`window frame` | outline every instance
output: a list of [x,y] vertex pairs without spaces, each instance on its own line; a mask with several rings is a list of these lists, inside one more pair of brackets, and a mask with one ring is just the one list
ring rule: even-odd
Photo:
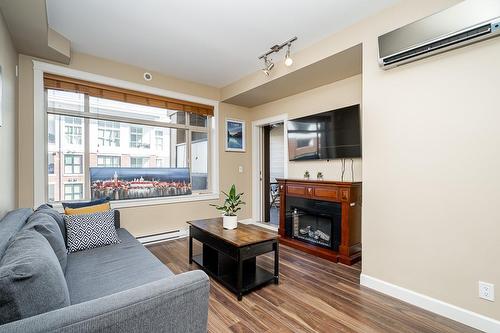
[[[97,166],[95,167],[117,167],[117,168],[121,167],[121,156],[117,155],[113,155],[97,154],[96,156]],[[99,159],[103,159],[105,162],[107,159],[112,160],[118,160],[118,166],[112,165],[110,166],[105,163],[104,164],[100,163],[102,164],[99,163]]]
[[[68,153],[62,152],[63,158],[63,168],[62,173],[64,176],[68,176],[83,175],[84,173],[85,158],[84,157],[85,153]],[[72,163],[67,165],[66,163],[66,159],[67,157],[71,157]],[[75,164],[75,157],[80,157],[80,162],[79,164]],[[72,172],[66,172],[66,167],[68,166],[72,167],[71,168]],[[80,172],[74,172],[75,170],[75,166],[79,166],[80,170]]]
[[[152,120],[132,118],[94,113],[90,112],[89,105],[89,96],[84,94],[84,111],[78,111],[61,109],[48,106],[48,89],[44,89],[45,104],[46,106],[45,113],[46,123],[49,114],[56,115],[63,117],[76,117],[82,119],[81,125],[82,131],[82,145],[84,145],[84,152],[75,154],[71,153],[64,155],[78,155],[82,156],[82,163],[81,168],[82,173],[78,174],[66,174],[64,169],[64,175],[85,175],[85,180],[83,184],[83,200],[90,200],[90,177],[88,172],[84,173],[89,167],[88,163],[90,155],[88,139],[90,128],[89,124],[90,120],[120,123],[126,123],[131,127],[129,145],[130,149],[141,148],[144,143],[144,137],[148,135],[145,126],[152,127],[152,139],[156,141],[157,128],[170,129],[181,129],[186,130],[186,142],[180,144],[185,146],[185,159],[190,171],[191,182],[192,184],[192,163],[191,159],[192,137],[191,133],[196,132],[200,132],[207,133],[208,138],[207,149],[207,162],[208,166],[207,185],[207,189],[196,190],[192,190],[192,195],[186,195],[188,196],[204,194],[213,194],[213,183],[211,170],[212,166],[212,140],[214,124],[216,121],[216,116],[207,116],[207,126],[203,127],[190,125],[191,112],[184,112],[185,120],[185,124],[180,124],[166,123]],[[142,139],[141,147],[132,146],[132,128],[140,128],[142,131]],[[137,199],[117,200],[114,202],[147,201],[154,201],[159,198],[146,198],[144,199]],[[48,150],[48,136],[45,141],[45,150]],[[45,197],[48,198],[48,189],[46,189]],[[149,143],[147,148],[151,148],[151,143]],[[45,186],[47,187],[48,181],[46,179]],[[63,165],[65,170],[65,158]],[[61,198],[64,197],[64,193],[62,193]],[[49,128],[46,126],[45,131]],[[162,198],[170,198],[168,197],[159,197]]]
[[[63,189],[64,189],[62,195],[64,197],[64,201],[73,201],[84,200],[85,198],[85,194],[84,183],[79,182],[76,182],[72,183],[68,183],[64,184]],[[72,195],[72,199],[66,199],[66,187],[69,186],[70,186],[74,189],[75,186],[79,186],[81,188],[81,192],[78,193],[80,193],[82,198],[80,199],[74,199],[75,192],[72,190],[71,195]]]
[[[114,126],[109,126],[109,123],[114,124],[117,122],[112,122],[100,120],[97,120],[97,132],[98,134],[97,141],[100,146],[102,140],[102,147],[110,147],[117,148],[121,147],[121,126],[118,122],[118,127]],[[109,134],[109,138],[106,137],[106,134]],[[104,134],[101,136],[101,132]],[[113,134],[115,136],[113,139]],[[109,143],[110,144],[106,144],[106,142]],[[118,134],[117,136],[114,134]]]
[[[220,124],[219,113],[220,102],[215,98],[198,96],[139,83],[132,82],[103,75],[88,72],[38,60],[32,60],[33,66],[33,122],[34,148],[32,153],[33,163],[33,192],[32,203],[35,207],[47,202],[47,136],[47,115],[45,102],[44,73],[63,76],[134,91],[196,103],[208,105],[213,107],[213,113],[209,127],[211,142],[209,155],[210,171],[209,169],[210,189],[204,193],[195,193],[191,195],[171,197],[166,197],[112,202],[112,208],[120,208],[170,204],[212,200],[218,200],[220,196],[220,175],[219,168],[220,158],[219,154],[220,150],[219,144],[221,135],[219,131]],[[53,206],[62,210],[60,203]]]

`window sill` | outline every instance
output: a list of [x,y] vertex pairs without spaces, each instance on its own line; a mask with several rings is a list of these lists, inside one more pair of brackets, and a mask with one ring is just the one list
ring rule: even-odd
[[[138,207],[180,203],[187,202],[205,201],[212,200],[219,200],[219,193],[193,193],[195,194],[188,195],[169,197],[164,197],[144,199],[131,199],[127,200],[111,201],[111,209]],[[55,209],[62,212],[63,211],[62,204],[59,202],[52,204]]]

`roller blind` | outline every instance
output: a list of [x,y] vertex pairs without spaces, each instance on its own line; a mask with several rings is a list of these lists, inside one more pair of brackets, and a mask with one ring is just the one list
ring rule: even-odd
[[202,115],[213,116],[213,106],[186,101],[140,92],[105,85],[67,77],[45,73],[44,76],[44,85],[46,89],[51,89],[82,93],[92,96],[124,102],[137,104],[166,109],[183,111]]

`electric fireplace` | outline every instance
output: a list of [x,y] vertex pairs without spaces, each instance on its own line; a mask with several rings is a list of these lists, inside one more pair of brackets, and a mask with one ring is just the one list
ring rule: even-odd
[[351,265],[361,259],[361,182],[343,182],[323,180],[288,179],[277,179],[280,197],[279,231],[279,243],[335,262]]
[[293,239],[338,251],[341,235],[341,203],[322,201],[311,199],[295,197],[290,197],[286,202],[286,211],[285,232],[287,236]]

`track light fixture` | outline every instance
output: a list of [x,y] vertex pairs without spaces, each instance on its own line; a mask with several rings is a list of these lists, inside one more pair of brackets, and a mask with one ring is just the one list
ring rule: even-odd
[[262,70],[265,75],[268,76],[270,75],[270,71],[274,68],[274,63],[265,56],[264,59],[264,68]]
[[259,59],[264,59],[264,67],[262,70],[265,75],[269,76],[271,71],[274,66],[274,63],[270,60],[267,57],[273,53],[277,53],[286,46],[287,48],[286,54],[285,57],[285,65],[288,67],[292,65],[293,64],[293,60],[290,55],[291,46],[293,42],[297,40],[297,37],[294,37],[289,40],[279,45],[275,45],[270,48],[271,49],[259,57]]

